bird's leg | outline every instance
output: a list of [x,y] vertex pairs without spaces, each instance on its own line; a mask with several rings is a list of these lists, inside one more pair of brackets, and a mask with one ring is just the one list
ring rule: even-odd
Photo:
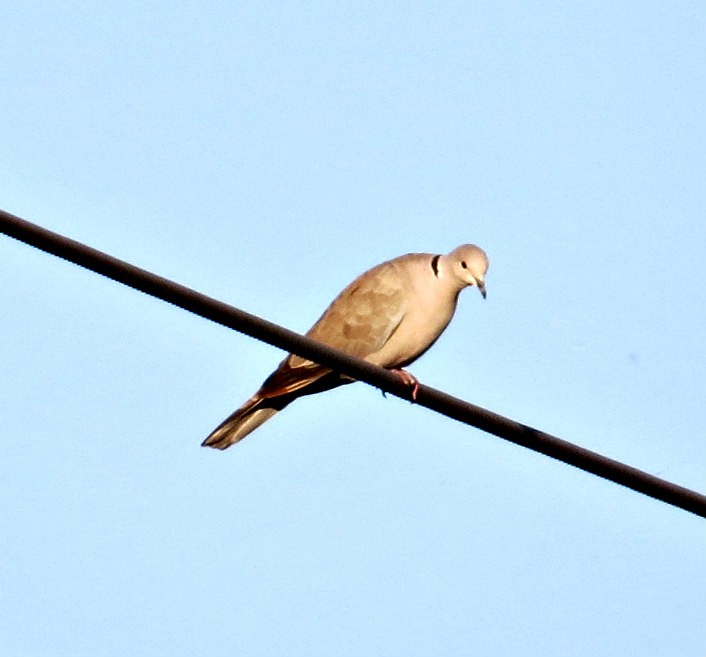
[[417,396],[419,388],[419,382],[412,374],[405,370],[401,369],[391,369],[390,371],[396,374],[405,384],[411,388],[411,400],[416,401]]

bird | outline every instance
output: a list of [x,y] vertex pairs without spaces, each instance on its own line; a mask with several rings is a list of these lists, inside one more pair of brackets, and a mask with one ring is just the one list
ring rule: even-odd
[[[305,335],[310,338],[397,373],[412,389],[412,399],[416,398],[418,384],[413,375],[403,369],[424,354],[438,339],[453,317],[461,289],[474,285],[486,299],[485,279],[489,264],[487,254],[475,244],[464,244],[444,255],[425,253],[410,253],[379,264],[358,277],[339,294]],[[291,353],[284,359],[253,396],[229,416],[203,441],[202,446],[223,450],[238,442],[299,397],[325,391],[355,381],[326,367]]]

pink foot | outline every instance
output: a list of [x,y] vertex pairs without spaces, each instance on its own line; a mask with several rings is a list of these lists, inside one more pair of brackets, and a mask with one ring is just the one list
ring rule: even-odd
[[417,379],[410,373],[405,370],[399,369],[391,369],[390,371],[394,372],[405,384],[412,388],[411,393],[411,400],[416,401],[417,396],[419,388],[419,383]]

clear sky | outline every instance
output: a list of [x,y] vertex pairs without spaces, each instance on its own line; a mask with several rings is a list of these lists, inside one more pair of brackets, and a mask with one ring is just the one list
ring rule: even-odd
[[[423,382],[690,488],[706,491],[706,5],[702,2],[208,2],[3,3],[2,7],[0,207],[302,333],[346,284],[368,267],[409,251],[445,252],[464,242],[478,243],[489,253],[488,300],[468,289],[450,329],[411,370]],[[204,437],[257,387],[284,355],[279,351],[0,236],[0,438],[0,656],[154,656],[658,656],[703,657],[706,649],[706,525],[696,517],[359,384],[300,401],[226,453],[199,448]]]

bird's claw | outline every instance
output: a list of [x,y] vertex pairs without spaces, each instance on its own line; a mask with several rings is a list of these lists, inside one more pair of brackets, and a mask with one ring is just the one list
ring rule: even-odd
[[391,369],[391,371],[397,375],[407,386],[411,388],[411,392],[410,394],[412,402],[416,402],[417,396],[419,389],[419,383],[417,379],[410,373],[405,370],[399,369]]

